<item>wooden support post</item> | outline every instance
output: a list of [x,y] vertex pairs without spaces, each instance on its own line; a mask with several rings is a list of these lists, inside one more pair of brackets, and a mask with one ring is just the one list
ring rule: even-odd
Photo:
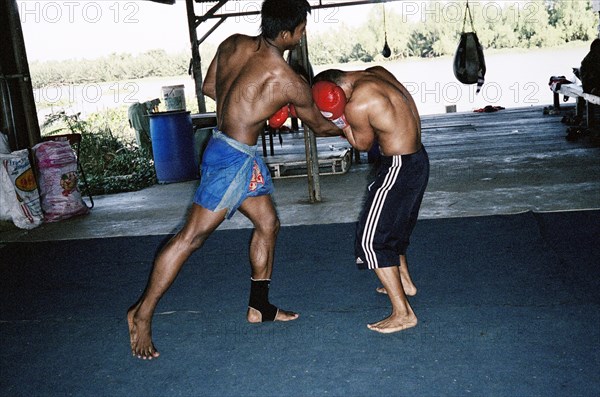
[[204,96],[202,92],[202,85],[203,83],[201,67],[201,60],[197,35],[196,24],[196,17],[194,7],[194,0],[186,0],[186,7],[192,55],[191,68],[192,77],[195,83],[195,90],[199,113],[206,113],[206,106]]
[[316,140],[313,132],[309,128],[305,127],[304,132],[305,147],[306,155],[307,167],[308,185],[309,199],[311,203],[320,202],[322,201],[320,187],[319,167]]
[[[313,203],[322,201],[320,185],[319,166],[316,139],[314,133],[305,125],[303,125],[304,129],[305,152],[306,156],[309,201]],[[309,83],[312,83],[310,74],[311,68],[308,58],[308,50],[306,33],[305,33],[298,47],[294,49],[295,53],[292,55],[292,59],[294,59],[302,66],[309,76]]]
[[41,141],[41,136],[29,67],[17,2],[13,0],[2,0],[0,4],[0,47],[2,51],[0,62],[0,114],[1,127],[8,133],[9,143],[11,150],[19,150],[34,146]]
[[560,110],[560,103],[559,94],[556,92],[554,92],[553,95],[553,105],[554,109],[559,110]]
[[577,97],[575,98],[576,104],[576,116],[584,117],[584,115],[586,111],[586,100],[582,97]]
[[600,105],[597,105],[591,102],[587,101],[586,117],[587,127],[590,128],[594,128],[600,126]]

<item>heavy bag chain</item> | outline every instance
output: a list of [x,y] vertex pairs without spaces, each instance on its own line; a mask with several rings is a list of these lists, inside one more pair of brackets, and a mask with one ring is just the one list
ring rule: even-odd
[[462,32],[464,33],[465,32],[465,28],[467,17],[467,12],[468,14],[471,25],[471,31],[474,32],[475,32],[474,26],[473,19],[469,5],[468,0],[466,3],[465,15],[464,15]]

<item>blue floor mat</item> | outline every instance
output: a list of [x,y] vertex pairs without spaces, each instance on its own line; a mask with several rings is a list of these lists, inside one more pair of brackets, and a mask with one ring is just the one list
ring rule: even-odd
[[354,224],[283,227],[279,235],[270,297],[274,304],[301,313],[299,320],[288,323],[247,324],[245,317],[249,289],[248,230],[224,230],[215,232],[202,248],[191,257],[159,305],[153,321],[153,337],[162,357],[148,362],[130,356],[125,312],[144,289],[154,255],[169,236],[154,236],[5,244],[0,250],[0,396],[63,395],[90,396],[354,396],[383,395],[406,396],[599,396],[600,391],[600,210],[427,220],[418,221],[408,253],[411,272],[419,293],[410,302],[419,319],[418,327],[384,336],[367,329],[365,325],[389,315],[389,300],[375,292],[378,283],[373,272],[356,270],[353,254]]

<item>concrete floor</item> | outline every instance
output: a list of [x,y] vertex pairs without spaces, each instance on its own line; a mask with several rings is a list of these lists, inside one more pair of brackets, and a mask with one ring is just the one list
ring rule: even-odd
[[[574,142],[565,141],[566,126],[560,122],[562,115],[544,115],[541,107],[502,110],[495,113],[458,113],[423,117],[423,141],[429,153],[431,164],[431,176],[420,213],[422,219],[517,213],[527,211],[568,211],[600,208],[600,151],[597,144],[587,138]],[[89,215],[54,223],[46,223],[32,230],[21,230],[6,222],[0,223],[0,242],[33,241],[169,234],[179,229],[183,223],[198,181],[189,181],[155,186],[136,192],[94,197],[96,205]],[[283,225],[321,224],[354,222],[359,214],[370,170],[364,155],[362,164],[354,164],[346,174],[321,176],[322,203],[308,203],[308,186],[305,178],[276,179],[274,199]],[[284,145],[275,144],[276,154],[292,150],[304,150],[301,137],[284,136]],[[241,214],[223,223],[221,229],[250,228],[250,224]],[[327,146],[330,142],[319,138],[319,146]],[[340,138],[336,138],[335,145],[339,146]]]

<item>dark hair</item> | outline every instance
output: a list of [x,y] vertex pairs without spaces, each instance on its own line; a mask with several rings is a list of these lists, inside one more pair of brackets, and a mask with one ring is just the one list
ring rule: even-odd
[[600,38],[596,38],[591,44],[590,49],[592,51],[600,51]]
[[307,0],[265,0],[262,5],[261,14],[261,34],[268,39],[275,39],[280,32],[288,31],[293,32],[302,22],[306,21],[307,14],[311,12],[311,7]]
[[313,84],[319,81],[327,81],[335,83],[336,85],[340,85],[342,83],[342,79],[344,74],[344,72],[338,69],[328,69],[323,71],[316,75],[313,79]]

